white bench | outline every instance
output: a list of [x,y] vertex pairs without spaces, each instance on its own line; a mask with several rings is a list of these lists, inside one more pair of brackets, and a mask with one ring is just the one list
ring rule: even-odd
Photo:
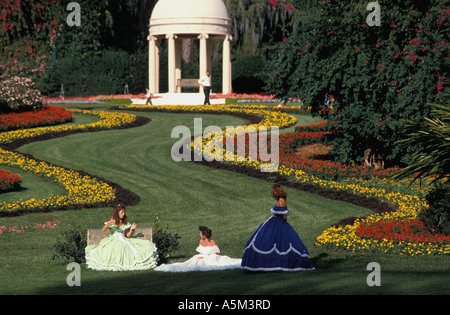
[[197,88],[200,86],[198,82],[198,79],[178,79],[177,82],[177,88]]

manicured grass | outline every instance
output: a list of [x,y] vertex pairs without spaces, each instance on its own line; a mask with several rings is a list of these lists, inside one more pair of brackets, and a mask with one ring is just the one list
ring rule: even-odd
[[[371,212],[366,209],[287,188],[289,207],[292,213],[289,220],[311,252],[316,271],[289,273],[252,273],[236,270],[174,274],[151,271],[129,272],[102,272],[81,268],[81,287],[68,287],[65,280],[70,272],[66,270],[66,263],[51,260],[53,245],[63,229],[19,234],[5,233],[0,236],[0,268],[2,276],[1,294],[284,294],[449,294],[449,257],[414,257],[386,256],[375,254],[359,255],[325,250],[314,246],[315,239],[324,229],[346,217],[367,215]],[[270,215],[269,211],[275,202],[270,195],[270,183],[240,174],[210,168],[188,162],[174,162],[171,157],[171,147],[178,139],[171,139],[171,131],[177,125],[193,127],[194,117],[203,117],[203,126],[214,125],[222,127],[243,124],[244,120],[231,116],[188,114],[151,113],[135,112],[152,120],[149,124],[137,128],[77,134],[22,146],[17,151],[31,154],[36,158],[105,178],[137,193],[141,199],[140,204],[129,207],[128,218],[141,226],[151,226],[158,213],[162,223],[181,235],[181,249],[173,255],[172,261],[183,261],[193,256],[199,239],[197,228],[200,224],[209,226],[224,255],[240,258],[245,243],[256,228]],[[89,228],[101,227],[111,212],[111,208],[96,208],[43,213],[28,214],[18,217],[0,218],[0,226],[60,220],[64,224],[77,224]],[[365,281],[370,272],[366,270],[367,264],[373,261],[381,265],[381,287],[369,287]]]

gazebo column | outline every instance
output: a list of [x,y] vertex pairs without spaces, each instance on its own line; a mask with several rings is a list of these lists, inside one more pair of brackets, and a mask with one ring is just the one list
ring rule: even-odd
[[231,47],[230,43],[232,39],[232,35],[226,35],[223,44],[223,57],[222,80],[222,92],[223,94],[227,94],[232,93],[232,77],[231,54]]
[[[201,78],[205,76],[208,69],[210,69],[211,62],[210,61],[211,57],[210,48],[209,34],[202,34],[197,37],[200,39],[199,66],[199,77]],[[202,88],[200,86],[199,92],[202,92]]]
[[148,36],[149,44],[149,89],[151,93],[159,93],[159,39],[154,36]]
[[178,80],[181,80],[182,76],[181,67],[181,44],[182,40],[178,39],[176,39],[175,42],[175,86],[177,93],[181,93],[181,86],[178,85]]
[[177,36],[173,34],[169,34],[165,36],[168,40],[168,92],[171,93],[176,93],[176,63],[177,57],[176,44],[176,40]]
[[160,46],[161,40],[159,37],[155,43],[155,72],[156,74],[155,93],[159,93],[160,83]]

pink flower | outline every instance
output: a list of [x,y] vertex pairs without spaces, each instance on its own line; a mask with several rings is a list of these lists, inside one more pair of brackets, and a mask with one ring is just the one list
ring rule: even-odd
[[397,86],[397,83],[395,82],[392,83],[393,86]]

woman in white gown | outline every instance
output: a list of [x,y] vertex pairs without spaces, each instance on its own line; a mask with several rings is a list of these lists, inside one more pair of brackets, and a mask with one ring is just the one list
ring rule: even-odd
[[156,271],[175,272],[202,271],[221,270],[228,269],[241,268],[241,259],[233,258],[219,254],[220,250],[215,241],[211,239],[212,231],[208,228],[204,226],[199,226],[200,234],[200,243],[196,250],[199,254],[195,255],[187,261],[169,264],[163,264],[155,268]]

